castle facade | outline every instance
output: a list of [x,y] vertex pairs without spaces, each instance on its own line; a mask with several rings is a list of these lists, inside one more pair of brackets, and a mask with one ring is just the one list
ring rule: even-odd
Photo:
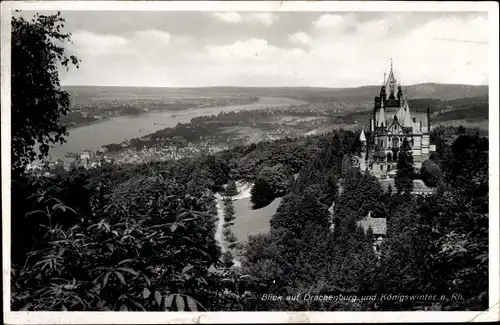
[[373,113],[370,120],[370,135],[368,139],[363,129],[359,138],[362,144],[362,150],[358,160],[358,166],[362,172],[368,171],[378,178],[394,178],[397,170],[398,153],[405,137],[409,142],[414,160],[414,168],[420,169],[424,161],[429,159],[430,152],[435,151],[435,146],[430,144],[429,134],[430,130],[430,115],[429,108],[424,112],[411,112],[407,96],[403,93],[401,85],[395,79],[392,63],[387,81],[384,74],[384,81],[379,96],[375,96]]

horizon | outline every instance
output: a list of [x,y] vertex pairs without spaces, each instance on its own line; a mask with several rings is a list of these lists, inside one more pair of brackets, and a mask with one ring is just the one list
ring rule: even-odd
[[[488,63],[488,14],[484,12],[399,12],[395,11],[375,12],[284,12],[277,11],[259,12],[218,11],[214,12],[180,11],[160,12],[156,11],[60,11],[66,22],[65,31],[71,33],[73,43],[65,45],[69,52],[81,59],[80,69],[60,70],[62,85],[76,85],[189,88],[236,86],[241,87],[299,87],[350,88],[382,84],[384,73],[388,73],[393,60],[395,77],[403,85],[425,83],[487,85],[489,76]],[[36,11],[22,11],[21,16],[30,18]],[[37,11],[42,14],[52,14],[47,11]]]
[[[345,87],[335,87],[313,86],[229,86],[225,85],[205,86],[189,86],[185,87],[179,86],[148,86],[126,85],[94,85],[86,84],[88,85],[80,84],[61,84],[61,88],[68,87],[91,87],[124,88],[159,88],[182,89],[216,88],[269,88],[273,89],[280,88],[304,88],[327,89],[352,89],[370,87],[379,87],[382,85],[368,84],[359,86]],[[420,83],[402,85],[402,88],[415,86],[426,85],[439,85],[479,87],[489,87],[489,84],[473,84],[451,83],[424,82]]]

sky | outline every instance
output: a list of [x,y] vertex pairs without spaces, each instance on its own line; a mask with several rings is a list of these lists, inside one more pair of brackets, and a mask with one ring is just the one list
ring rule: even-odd
[[157,87],[244,86],[268,86],[352,87],[382,84],[384,72],[388,72],[392,58],[396,77],[402,85],[430,82],[480,85],[488,83],[488,13],[442,12],[172,12],[62,11],[67,22],[65,30],[72,34],[73,43],[67,46],[69,51],[81,58],[80,68],[61,72],[61,84],[68,85],[146,86]]

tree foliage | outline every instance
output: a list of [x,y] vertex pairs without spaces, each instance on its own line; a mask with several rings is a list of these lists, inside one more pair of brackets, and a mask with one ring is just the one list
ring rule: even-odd
[[397,171],[395,181],[395,186],[398,193],[410,193],[413,188],[413,181],[415,177],[413,158],[409,141],[405,138],[402,144],[398,154]]
[[236,184],[236,182],[232,181],[230,182],[229,182],[226,188],[226,192],[225,190],[227,196],[234,196],[238,194],[238,190]]
[[290,183],[290,178],[285,174],[283,165],[278,165],[271,167],[264,167],[258,175],[251,190],[251,201],[254,209],[258,209],[266,206],[272,202],[277,197],[279,197],[286,193]]
[[[157,177],[138,176],[109,188],[110,184],[100,184],[95,197],[90,202],[92,214],[82,218],[82,213],[68,206],[56,196],[59,191],[40,191],[30,200],[41,208],[26,214],[27,222],[36,222],[43,219],[46,232],[39,233],[37,242],[27,256],[24,266],[20,268],[14,267],[13,309],[24,308],[28,310],[164,310],[173,308],[167,301],[173,295],[188,295],[189,299],[204,305],[210,303],[207,289],[208,270],[210,266],[218,263],[220,253],[214,238],[214,226],[211,215],[204,212],[213,209],[213,199],[209,196],[194,197],[184,194],[181,187]],[[61,222],[76,214],[73,222]],[[138,296],[139,292],[150,293]]]
[[442,181],[442,177],[443,177],[440,169],[438,165],[431,160],[427,160],[423,162],[420,174],[422,179],[427,186],[432,187],[437,187]]
[[280,228],[284,228],[289,230],[296,234],[300,234],[308,224],[316,224],[324,227],[328,227],[328,220],[326,208],[317,199],[309,193],[302,197],[292,194],[284,198],[283,202],[278,209],[276,213],[271,220],[271,227],[276,229]]
[[62,32],[66,22],[59,12],[55,15],[43,15],[37,14],[31,21],[15,15],[12,18],[11,77],[11,91],[12,165],[13,171],[17,174],[23,171],[26,165],[35,159],[47,156],[51,144],[64,143],[64,137],[67,133],[65,128],[59,121],[61,116],[68,112],[70,103],[68,93],[60,89],[59,70],[61,66],[69,69],[72,64],[78,67],[79,61],[76,56],[69,54],[64,44],[71,42],[71,34]]

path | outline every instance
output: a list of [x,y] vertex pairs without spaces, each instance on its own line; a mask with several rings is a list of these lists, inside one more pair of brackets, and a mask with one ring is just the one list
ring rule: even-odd
[[[222,253],[224,254],[228,249],[226,246],[227,244],[224,239],[223,233],[224,217],[224,204],[222,196],[218,193],[215,194],[216,202],[217,213],[218,219],[217,226],[215,234],[215,239],[221,248]],[[235,258],[233,258],[233,266],[236,267],[241,267],[241,262]]]

